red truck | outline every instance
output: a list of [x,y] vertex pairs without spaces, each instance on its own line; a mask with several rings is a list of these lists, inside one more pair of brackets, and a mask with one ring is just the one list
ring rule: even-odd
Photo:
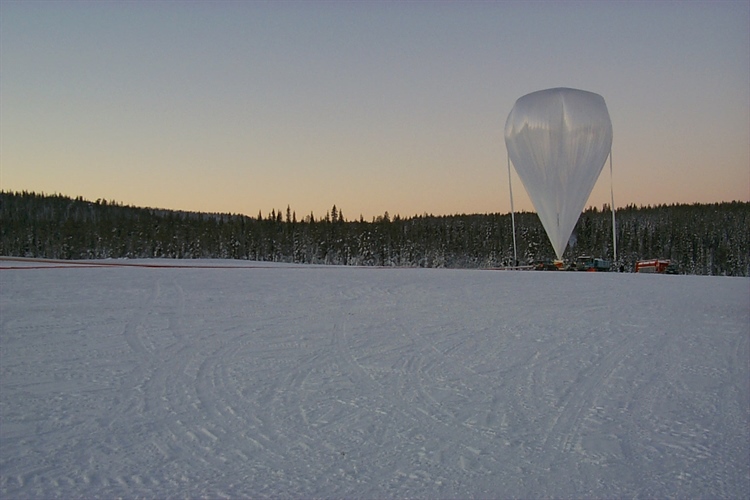
[[637,261],[635,267],[635,273],[646,273],[669,274],[677,274],[677,266],[668,259],[651,259],[649,260],[645,260]]

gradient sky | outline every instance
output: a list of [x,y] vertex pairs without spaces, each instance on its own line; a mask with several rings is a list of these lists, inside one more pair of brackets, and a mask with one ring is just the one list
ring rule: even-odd
[[[750,200],[750,2],[368,2],[21,2],[2,0],[0,7],[0,188],[99,198],[140,206],[255,215],[290,206],[300,218],[312,211],[319,218],[335,203],[348,219],[391,213],[400,215],[510,212],[504,131],[505,120],[518,97],[536,90],[564,86],[600,93],[607,102],[614,129],[613,158],[616,205]],[[587,205],[609,203],[609,170],[605,168]],[[534,210],[515,172],[513,182],[516,210]]]

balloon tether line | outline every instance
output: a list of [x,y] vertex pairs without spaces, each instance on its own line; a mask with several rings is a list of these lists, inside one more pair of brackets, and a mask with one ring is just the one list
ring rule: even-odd
[[609,160],[610,166],[610,183],[611,199],[612,221],[612,227],[613,249],[613,263],[617,263],[617,252],[616,231],[615,208],[614,202],[613,187],[613,180],[612,157],[612,152],[610,148]]
[[509,154],[508,152],[508,170],[509,184],[510,198],[511,210],[512,230],[513,242],[514,258],[513,267],[518,265],[515,228],[514,211],[514,207],[512,189],[511,174]]

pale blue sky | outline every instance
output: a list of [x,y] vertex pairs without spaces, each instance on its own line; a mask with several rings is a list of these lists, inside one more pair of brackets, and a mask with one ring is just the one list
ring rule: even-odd
[[[510,211],[503,126],[516,99],[535,90],[563,86],[597,92],[606,100],[614,127],[613,159],[616,205],[750,200],[750,2],[291,2],[18,2],[3,0],[0,6],[0,188],[111,199],[134,205],[255,215],[290,206],[301,216],[313,211],[319,217],[335,203],[348,219],[388,212],[401,215],[506,212]],[[609,201],[609,174],[606,168],[588,204],[598,206]],[[516,175],[514,193],[517,209],[533,209]]]

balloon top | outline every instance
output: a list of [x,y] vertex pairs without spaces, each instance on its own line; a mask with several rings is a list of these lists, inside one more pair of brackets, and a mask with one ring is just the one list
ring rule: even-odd
[[601,95],[588,91],[563,87],[534,91],[521,97],[516,102],[507,119],[505,131],[506,143],[509,134],[518,133],[517,127],[534,125],[530,122],[539,121],[546,123],[550,120],[561,118],[566,119],[569,126],[586,123],[611,128],[611,122],[604,99]]
[[535,91],[525,95],[520,98],[521,99],[537,94],[566,94],[577,93],[595,95],[601,97],[600,95],[593,92],[584,90],[571,88],[567,87],[557,87],[553,88]]

